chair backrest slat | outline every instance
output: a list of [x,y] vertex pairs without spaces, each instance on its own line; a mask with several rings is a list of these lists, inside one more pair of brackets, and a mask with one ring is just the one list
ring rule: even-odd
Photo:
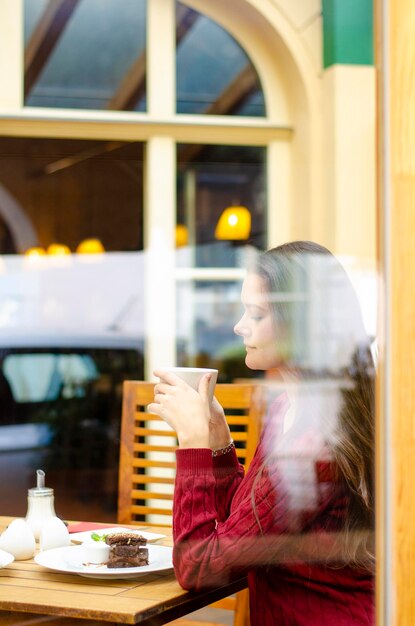
[[[153,514],[158,515],[160,508],[157,504],[158,496],[157,491],[150,485],[165,484],[167,490],[159,499],[166,499],[166,494],[171,492],[174,479],[172,475],[162,476],[166,472],[174,470],[177,441],[174,431],[159,417],[146,411],[147,405],[154,400],[154,383],[142,381],[124,381],[123,393],[119,477],[118,521],[123,524],[146,523],[145,516]],[[215,395],[223,407],[235,442],[239,460],[247,468],[253,456],[258,439],[263,407],[262,386],[253,384],[241,383],[216,384]],[[171,503],[171,494],[167,499]],[[171,514],[171,510],[163,515]]]

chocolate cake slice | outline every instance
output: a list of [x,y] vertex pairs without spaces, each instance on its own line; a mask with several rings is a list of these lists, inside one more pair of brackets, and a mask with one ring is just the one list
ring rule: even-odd
[[147,541],[143,536],[132,533],[114,533],[106,536],[105,541],[110,547],[110,552],[109,559],[107,563],[107,568],[119,568],[138,567],[148,565],[148,550],[145,546]]

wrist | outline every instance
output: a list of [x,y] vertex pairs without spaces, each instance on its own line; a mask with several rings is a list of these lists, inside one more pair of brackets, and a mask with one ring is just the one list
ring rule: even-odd
[[224,448],[232,441],[232,437],[230,431],[228,427],[221,429],[215,429],[215,431],[210,433],[210,447],[212,450]]
[[233,439],[231,439],[226,446],[223,447],[218,449],[212,449],[212,457],[215,457],[222,456],[229,453],[230,452],[235,449],[235,445]]
[[181,449],[190,448],[210,448],[209,443],[209,438],[208,434],[204,435],[197,434],[197,435],[190,436],[187,434],[182,436],[178,436],[179,446]]

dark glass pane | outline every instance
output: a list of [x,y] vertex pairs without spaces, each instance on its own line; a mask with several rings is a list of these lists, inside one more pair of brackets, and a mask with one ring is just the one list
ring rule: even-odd
[[[50,6],[36,0],[24,0],[25,41],[27,64],[25,72],[25,105],[30,106],[93,109],[134,109],[137,101],[141,101],[141,107],[145,106],[145,86],[146,0],[80,0],[71,11],[69,4],[55,3],[57,10],[53,13]],[[39,42],[36,29],[43,20],[48,25]],[[141,68],[126,80],[127,74],[135,67]]]
[[[221,382],[229,382],[235,379],[253,376],[252,372],[246,368],[244,361],[244,347],[233,332],[233,326],[240,313],[240,291],[243,272],[249,255],[257,248],[263,249],[266,244],[265,149],[260,147],[183,145],[178,145],[178,179],[177,222],[182,241],[177,240],[176,265],[182,268],[200,268],[240,270],[241,279],[212,280],[209,275],[203,280],[184,279],[178,282],[177,293],[177,360],[180,365],[219,368]],[[217,225],[224,210],[235,205],[242,206],[251,216],[251,228],[244,239],[218,239]]]
[[0,500],[7,503],[7,513],[14,516],[25,516],[27,505],[27,489],[35,485],[36,469],[41,468],[46,472],[47,485],[55,489],[55,508],[58,516],[68,519],[92,519],[113,521],[116,517],[122,380],[143,378],[143,352],[137,341],[131,340],[130,347],[106,347],[105,338],[91,335],[72,347],[59,346],[59,338],[50,346],[51,336],[44,335],[42,347],[29,347],[34,339],[26,336],[26,347],[17,347],[19,340],[10,331],[7,346],[0,347],[0,472],[10,478],[0,484]]
[[177,52],[176,59],[177,81],[177,113],[265,116],[265,105],[262,90],[257,73],[246,53],[230,34],[212,20],[178,2],[176,12]]
[[24,11],[23,15],[24,23],[24,42],[25,46],[26,46],[36,27],[39,23],[41,18],[44,13],[46,8],[49,3],[49,0],[24,0]]
[[[13,138],[0,138],[0,209],[3,220],[0,224],[0,472],[13,477],[0,488],[0,497],[10,515],[20,516],[25,514],[27,489],[34,485],[36,468],[46,469],[48,485],[55,488],[57,515],[68,518],[115,520],[122,380],[143,377],[143,301],[142,208],[142,144],[72,140]],[[28,247],[41,246],[45,249],[52,243],[65,244],[72,253],[64,256],[45,255],[40,258],[22,255]],[[82,240],[92,237],[100,239],[106,252],[102,254],[73,254]]]
[[[20,207],[35,232],[36,241],[30,244],[46,247],[53,242],[66,244],[73,252],[82,239],[93,237],[100,239],[106,251],[132,251],[142,249],[142,165],[143,151],[142,144],[134,143],[76,140],[9,138],[0,138],[0,181]],[[10,242],[2,236],[0,241],[3,245],[0,254],[10,253]]]
[[[178,249],[177,264],[201,267],[238,267],[240,254],[247,245],[253,245],[260,248],[264,247],[266,240],[265,158],[265,149],[259,147],[182,145],[178,145],[178,185],[177,222],[186,226],[189,232],[188,249]],[[216,226],[224,209],[233,205],[241,205],[247,208],[251,216],[251,227],[249,235],[243,240],[218,240],[215,235]]]

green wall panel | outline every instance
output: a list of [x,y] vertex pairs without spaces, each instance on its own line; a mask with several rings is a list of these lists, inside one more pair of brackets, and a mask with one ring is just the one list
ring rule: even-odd
[[373,0],[322,0],[323,18],[323,63],[325,68],[335,64],[373,65]]

